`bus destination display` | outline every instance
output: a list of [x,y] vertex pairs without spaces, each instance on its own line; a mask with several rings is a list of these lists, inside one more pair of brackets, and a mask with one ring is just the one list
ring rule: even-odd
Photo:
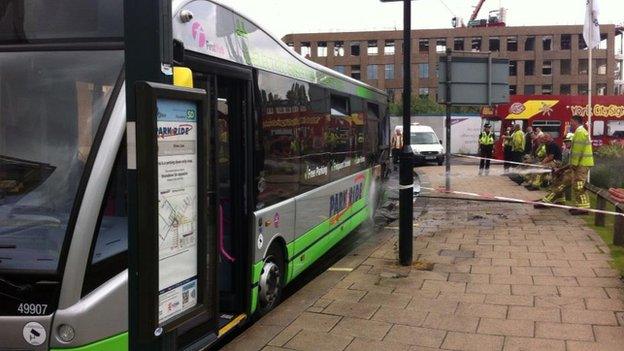
[[160,98],[157,101],[157,114],[158,174],[158,247],[159,251],[158,298],[158,324],[162,323],[197,305],[197,280],[198,276],[197,263],[198,252],[197,247],[197,119],[197,102]]

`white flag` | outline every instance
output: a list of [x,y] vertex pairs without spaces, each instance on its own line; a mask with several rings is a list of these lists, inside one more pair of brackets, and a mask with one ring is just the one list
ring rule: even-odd
[[599,23],[598,19],[599,13],[597,2],[599,0],[586,0],[586,13],[584,26],[583,31],[583,37],[586,44],[590,50],[598,46],[601,40],[600,36]]

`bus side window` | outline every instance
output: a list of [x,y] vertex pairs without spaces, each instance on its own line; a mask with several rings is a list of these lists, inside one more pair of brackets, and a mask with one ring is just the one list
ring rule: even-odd
[[365,141],[365,155],[369,161],[373,162],[377,162],[377,158],[379,141],[379,105],[372,103],[368,102],[367,105],[366,133],[364,143]]
[[122,271],[127,268],[127,253],[128,239],[127,230],[128,226],[127,195],[126,151],[124,139],[117,155],[109,180],[104,198],[101,207],[85,275],[82,292],[83,297]]

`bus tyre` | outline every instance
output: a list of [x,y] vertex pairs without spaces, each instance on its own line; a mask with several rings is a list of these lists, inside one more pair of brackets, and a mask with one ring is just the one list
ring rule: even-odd
[[281,298],[283,287],[283,277],[285,273],[284,268],[284,259],[282,251],[278,245],[272,245],[267,253],[261,273],[259,283],[259,305],[258,312],[260,316],[265,314],[274,308],[279,302]]

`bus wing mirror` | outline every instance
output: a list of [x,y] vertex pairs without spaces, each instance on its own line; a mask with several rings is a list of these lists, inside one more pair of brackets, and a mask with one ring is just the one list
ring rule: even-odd
[[189,88],[193,88],[193,76],[192,72],[189,68],[177,66],[173,68],[173,82],[175,86],[185,87]]

